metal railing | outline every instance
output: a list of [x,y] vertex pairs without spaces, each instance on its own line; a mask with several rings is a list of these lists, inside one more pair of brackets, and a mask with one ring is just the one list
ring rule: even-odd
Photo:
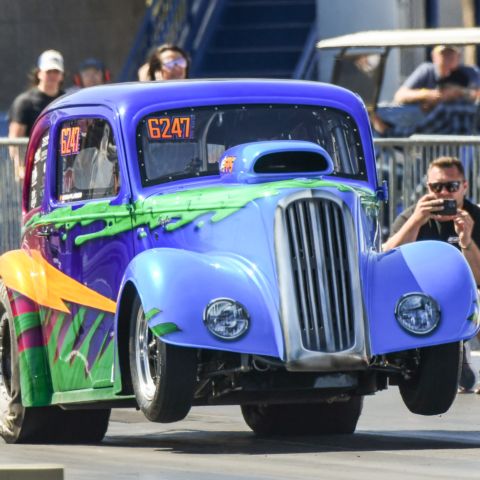
[[429,163],[439,156],[451,156],[459,158],[465,167],[466,178],[469,184],[468,198],[475,203],[480,203],[480,184],[479,171],[480,149],[480,136],[426,135],[414,135],[406,138],[383,138],[374,140],[376,154],[378,175],[380,180],[387,180],[389,188],[389,199],[388,204],[383,206],[382,221],[384,235],[388,234],[391,224],[398,214],[406,208],[414,204],[425,192],[425,177]]
[[[480,148],[480,136],[451,136],[415,135],[407,138],[388,138],[374,139],[379,180],[387,180],[389,187],[389,201],[382,209],[382,224],[384,236],[388,234],[392,222],[401,211],[413,204],[425,193],[425,176],[429,163],[438,156],[455,156],[463,162],[469,186],[468,198],[475,203],[480,203],[480,178],[479,174]],[[0,253],[19,247],[21,216],[21,181],[15,178],[13,162],[10,157],[9,147],[17,147],[21,149],[20,158],[23,158],[28,139],[16,139],[0,138],[0,177],[2,181],[0,188]]]
[[21,221],[21,216],[22,212],[21,207],[21,181],[15,178],[14,165],[10,155],[10,148],[18,148],[20,158],[24,158],[27,143],[28,139],[24,138],[16,139],[0,138],[0,177],[2,180],[0,188],[0,253],[13,249],[19,248],[20,243]]

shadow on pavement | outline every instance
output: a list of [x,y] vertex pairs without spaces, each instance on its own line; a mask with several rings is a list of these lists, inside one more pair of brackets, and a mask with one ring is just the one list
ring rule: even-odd
[[258,437],[249,432],[235,432],[183,430],[136,436],[107,436],[101,446],[108,447],[122,447],[145,448],[182,454],[223,454],[270,455],[290,453],[313,453],[354,451],[358,452],[375,451],[390,451],[471,449],[480,448],[480,431],[423,430],[419,436],[418,430],[388,431],[390,433],[370,431],[366,433],[360,431],[353,435],[291,436],[279,436],[266,438]]

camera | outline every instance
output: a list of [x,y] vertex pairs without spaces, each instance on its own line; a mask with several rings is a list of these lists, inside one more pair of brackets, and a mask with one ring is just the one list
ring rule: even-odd
[[443,215],[447,216],[452,215],[456,215],[457,211],[457,203],[455,199],[445,199],[443,204],[443,208],[442,210],[437,212],[438,215]]

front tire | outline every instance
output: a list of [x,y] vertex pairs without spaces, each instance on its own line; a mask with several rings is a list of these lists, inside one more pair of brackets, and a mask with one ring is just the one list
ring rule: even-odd
[[308,434],[313,435],[336,434],[353,434],[363,407],[363,396],[352,396],[349,400],[330,403],[282,404],[241,405],[242,414],[248,426],[258,435],[264,436],[275,435],[293,435]]
[[197,362],[197,353],[195,349],[180,347],[165,343],[153,334],[149,327],[140,300],[137,295],[133,305],[130,326],[130,335],[129,346],[132,383],[138,405],[148,420],[155,422],[167,423],[182,420],[188,413],[192,404],[196,378]]
[[461,370],[462,356],[462,341],[448,344],[439,345],[418,349],[412,359],[414,365],[408,379],[404,378],[399,381],[399,389],[404,402],[408,409],[414,413],[424,415],[436,415],[444,413],[449,409],[455,399]]

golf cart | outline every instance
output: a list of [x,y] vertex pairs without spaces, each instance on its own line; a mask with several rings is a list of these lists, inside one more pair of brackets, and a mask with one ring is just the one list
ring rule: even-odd
[[378,105],[379,98],[384,81],[386,62],[392,49],[397,48],[431,47],[438,45],[466,46],[480,44],[480,28],[438,28],[434,29],[375,30],[360,32],[324,39],[317,43],[317,48],[321,50],[333,49],[337,50],[331,78],[331,83],[344,87],[357,93],[361,96],[369,112],[375,111]]

